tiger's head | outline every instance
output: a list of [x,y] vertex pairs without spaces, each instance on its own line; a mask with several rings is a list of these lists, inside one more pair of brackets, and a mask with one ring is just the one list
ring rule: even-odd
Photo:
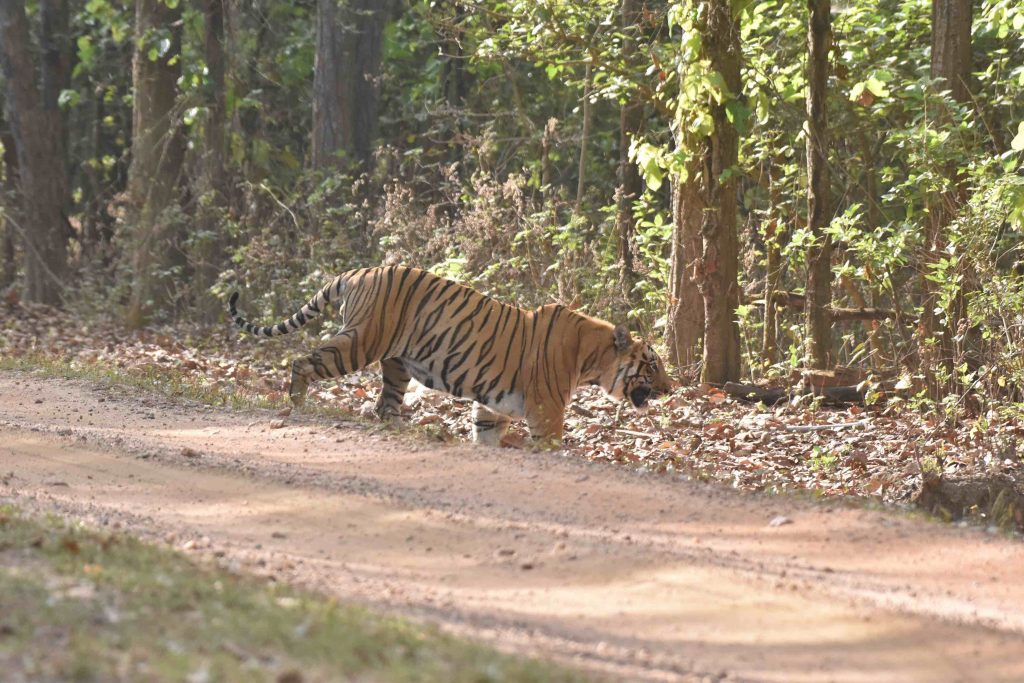
[[648,400],[672,392],[673,383],[667,374],[663,363],[651,345],[643,340],[634,340],[625,325],[617,325],[613,332],[613,343],[611,351],[615,360],[606,365],[597,382],[612,399],[619,400],[626,398],[636,407],[642,407]]

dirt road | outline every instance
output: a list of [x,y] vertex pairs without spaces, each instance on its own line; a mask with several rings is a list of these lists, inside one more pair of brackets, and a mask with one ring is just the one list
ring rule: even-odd
[[[1024,681],[1024,544],[976,529],[955,528],[897,513],[821,504],[796,498],[752,496],[663,476],[646,476],[546,453],[428,444],[370,426],[297,416],[272,430],[273,414],[215,409],[128,390],[0,372],[0,498],[34,509],[55,510],[165,541],[231,565],[430,621],[508,649],[566,660],[621,681]],[[790,522],[772,526],[777,515]]]

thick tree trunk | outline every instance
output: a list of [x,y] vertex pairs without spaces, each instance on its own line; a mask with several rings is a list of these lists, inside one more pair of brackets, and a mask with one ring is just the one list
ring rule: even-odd
[[831,323],[828,312],[831,302],[831,238],[825,232],[831,217],[829,190],[828,152],[830,147],[827,111],[827,91],[828,57],[831,46],[831,0],[808,0],[808,64],[807,69],[808,93],[806,105],[808,133],[806,140],[808,179],[808,225],[812,238],[807,254],[808,271],[805,328],[808,366],[817,369],[826,369],[832,364]]
[[[133,286],[125,322],[131,327],[141,327],[155,312],[163,310],[172,302],[175,288],[182,286],[183,274],[172,272],[184,265],[182,222],[174,212],[180,205],[185,144],[179,113],[176,108],[177,82],[180,75],[180,52],[181,10],[178,4],[173,9],[160,0],[138,0],[136,4],[136,44],[133,62],[133,116],[132,161],[129,171],[128,192],[132,213],[130,258],[133,271]],[[171,42],[154,61],[149,58],[150,49],[162,47],[152,41],[152,32],[170,31]]]
[[41,43],[43,64],[41,75],[42,94],[44,106],[48,108],[58,108],[60,92],[69,87],[71,76],[72,56],[69,26],[68,0],[41,0],[39,4],[41,27],[40,39]]
[[684,182],[677,176],[672,181],[672,200],[673,222],[671,259],[670,264],[670,286],[666,333],[670,359],[684,377],[696,376],[692,371],[701,358],[701,341],[704,330],[704,304],[694,274],[694,266],[701,259],[702,243],[700,229],[705,208],[696,175],[692,171]]
[[226,69],[225,40],[224,0],[205,0],[204,8],[205,20],[204,51],[208,79],[206,97],[208,115],[205,123],[202,171],[198,181],[196,194],[201,197],[198,219],[203,235],[195,241],[194,257],[196,306],[201,320],[207,323],[215,322],[223,310],[223,304],[208,293],[223,266],[223,251],[225,240],[221,234],[222,210],[226,203],[227,183],[225,156],[226,94],[225,73]]
[[[931,77],[937,81],[937,90],[948,90],[955,101],[963,103],[970,99],[972,0],[932,0]],[[923,339],[937,339],[937,344],[925,347],[920,359],[930,394],[937,399],[953,385],[952,376],[956,365],[954,339],[963,311],[963,292],[957,296],[944,327],[936,311],[939,295],[936,284],[922,276],[923,306],[921,330]],[[927,226],[925,262],[922,273],[926,276],[942,256],[947,242],[947,228],[964,200],[964,189],[956,168],[948,167],[945,172],[952,186],[950,190],[929,200],[929,221]],[[934,118],[940,125],[951,120],[950,112],[942,108]],[[940,367],[950,379],[943,383],[934,371]]]
[[3,146],[3,181],[0,187],[0,206],[3,212],[0,222],[0,260],[0,291],[13,284],[16,277],[17,267],[16,259],[15,222],[21,222],[20,213],[20,205],[17,194],[17,157],[13,137],[5,130],[0,136],[0,142]]
[[722,76],[727,93],[721,100],[709,96],[709,107],[715,131],[704,140],[701,160],[701,196],[706,207],[701,222],[702,250],[698,276],[705,312],[702,382],[718,384],[738,379],[740,371],[740,350],[738,325],[735,318],[739,294],[738,281],[737,191],[735,173],[738,157],[738,134],[726,111],[728,99],[741,93],[740,67],[739,20],[733,14],[729,0],[708,0],[699,21],[704,53],[712,68]]
[[377,78],[380,67],[386,4],[380,0],[352,0],[343,4],[336,0],[318,0],[317,9],[313,112],[312,163],[314,168],[326,170],[343,166],[345,156],[359,163],[364,170],[368,167],[376,128],[378,91]]
[[[7,117],[15,144],[18,160],[22,210],[19,230],[24,248],[25,300],[53,304],[60,302],[67,270],[67,244],[69,229],[63,209],[67,200],[67,176],[64,143],[65,132],[60,110],[37,86],[29,26],[22,0],[1,0],[0,5],[0,64],[5,82]],[[60,77],[45,60],[51,55],[48,46],[68,37],[46,32],[62,22],[53,15],[54,5],[42,3],[39,11],[52,14],[41,35],[45,59],[40,69],[48,94]]]

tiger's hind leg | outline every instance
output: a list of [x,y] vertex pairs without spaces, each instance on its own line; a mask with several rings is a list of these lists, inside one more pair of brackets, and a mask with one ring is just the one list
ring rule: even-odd
[[297,406],[303,406],[309,385],[316,381],[340,377],[365,367],[368,363],[362,353],[353,353],[353,348],[356,343],[356,337],[352,331],[343,331],[332,339],[325,345],[316,349],[307,356],[296,359],[292,364],[292,372],[289,393],[292,403]]
[[511,419],[507,416],[493,411],[474,401],[472,414],[473,428],[473,442],[495,446],[500,446],[502,438],[508,430]]
[[381,361],[381,366],[383,385],[375,407],[375,412],[381,420],[386,420],[399,417],[404,396],[411,378],[402,360],[398,358],[389,358]]

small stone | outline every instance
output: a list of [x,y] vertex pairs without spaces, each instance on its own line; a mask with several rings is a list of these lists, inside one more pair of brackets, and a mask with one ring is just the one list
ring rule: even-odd
[[777,515],[771,519],[768,525],[771,527],[778,527],[789,524],[793,524],[793,520],[783,515]]

